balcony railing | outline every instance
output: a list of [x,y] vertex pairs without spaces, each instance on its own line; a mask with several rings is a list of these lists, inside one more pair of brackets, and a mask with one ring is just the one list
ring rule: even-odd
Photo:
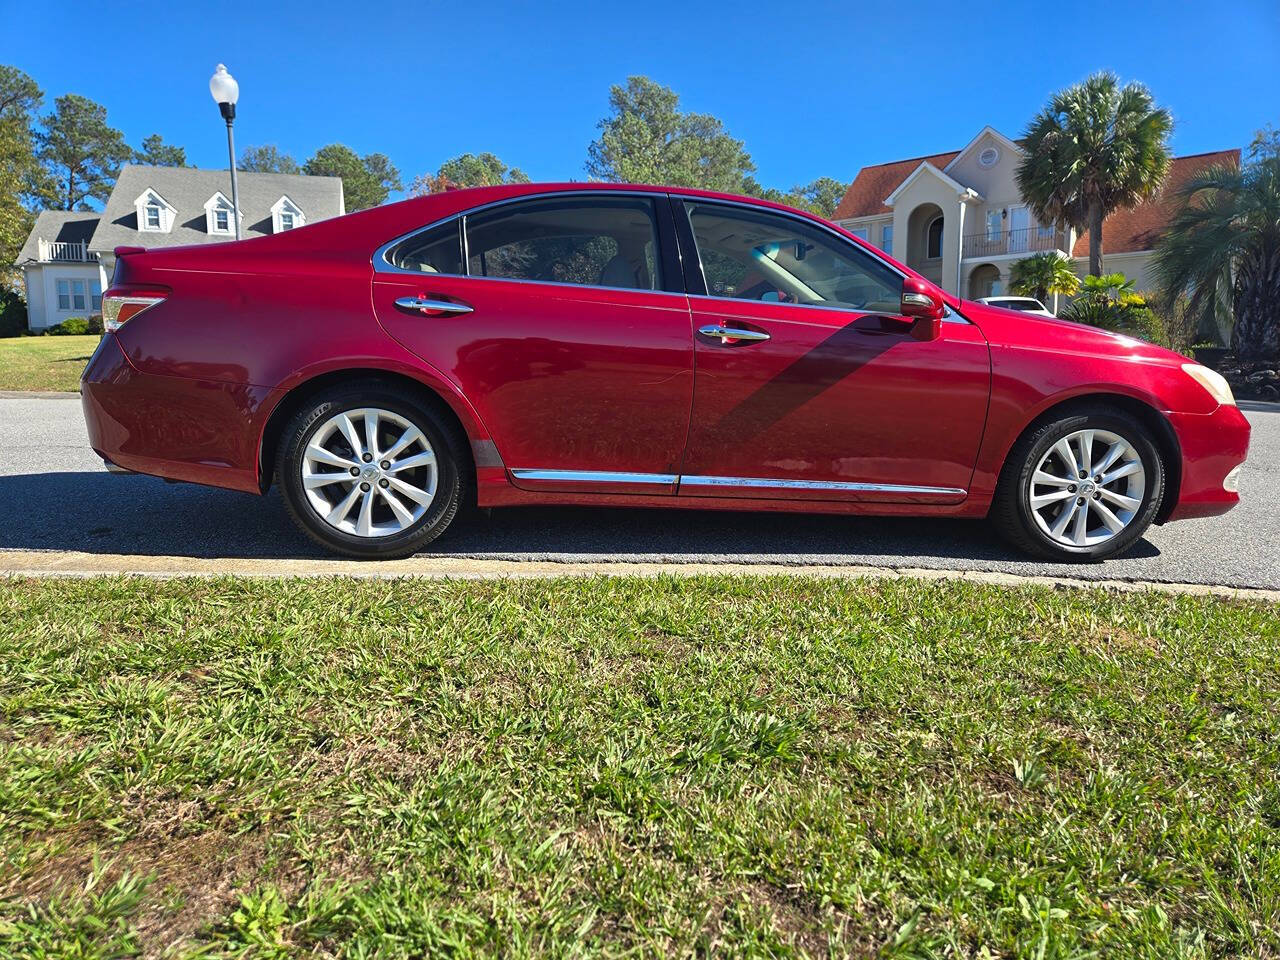
[[1066,230],[1038,226],[995,232],[967,235],[963,238],[963,257],[969,258],[1036,253],[1053,250],[1069,251],[1069,238]]
[[90,253],[87,248],[87,241],[69,242],[46,241],[42,239],[39,243],[39,259],[43,262],[73,262],[92,263],[98,261],[98,254]]

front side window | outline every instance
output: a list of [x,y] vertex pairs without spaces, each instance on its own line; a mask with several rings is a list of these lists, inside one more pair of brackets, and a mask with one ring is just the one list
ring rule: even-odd
[[58,310],[69,310],[71,307],[70,294],[70,284],[68,280],[64,279],[58,279],[56,283]]
[[473,276],[647,290],[660,290],[656,218],[652,201],[646,197],[571,197],[528,200],[469,216],[465,220],[468,256],[468,273]]
[[710,296],[752,300],[850,308],[872,312],[900,312],[902,279],[893,269],[862,250],[800,220],[765,212],[712,203],[685,202]]

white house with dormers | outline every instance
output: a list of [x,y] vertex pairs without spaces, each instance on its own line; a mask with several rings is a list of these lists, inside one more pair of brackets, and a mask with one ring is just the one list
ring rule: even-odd
[[[71,317],[87,317],[100,311],[102,290],[110,284],[116,246],[160,247],[230,241],[235,237],[229,172],[225,170],[127,165],[122,169],[102,213],[42,211],[20,253],[17,265],[23,269],[30,329],[35,332],[58,324]],[[268,173],[240,173],[238,177],[241,231],[244,239],[280,233],[345,213],[340,178]]]
[[[1025,153],[1019,143],[987,125],[961,150],[864,167],[856,174],[832,219],[958,296],[974,299],[1006,292],[1011,264],[1032,254],[1055,250],[1073,259],[1078,274],[1088,273],[1088,236],[1062,224],[1040,223],[1022,198],[1016,182],[1016,170]],[[1160,194],[1147,202],[1111,214],[1103,223],[1103,272],[1121,271],[1134,280],[1138,290],[1152,289],[1156,284],[1152,263],[1152,249],[1172,216],[1177,190],[1189,177],[1213,164],[1240,164],[1239,149],[1175,158]]]

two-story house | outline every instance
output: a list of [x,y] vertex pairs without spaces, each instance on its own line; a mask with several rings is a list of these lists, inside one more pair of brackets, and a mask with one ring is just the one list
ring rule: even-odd
[[[119,175],[102,213],[45,211],[40,214],[18,257],[18,265],[23,269],[30,331],[45,329],[72,317],[85,317],[100,311],[102,290],[107,287],[114,267],[115,246],[159,247],[235,240],[229,178],[227,170],[126,165]],[[343,214],[345,206],[340,178],[266,173],[239,173],[238,178],[242,238],[270,235]]]
[[[1020,195],[1015,172],[1024,154],[1022,146],[988,125],[962,150],[865,167],[856,175],[832,219],[958,296],[972,299],[1004,293],[1012,263],[1033,253],[1056,250],[1075,260],[1078,274],[1088,270],[1088,237],[1063,224],[1040,224]],[[1157,286],[1151,262],[1154,245],[1172,217],[1177,189],[1193,174],[1214,164],[1239,164],[1239,149],[1175,158],[1159,195],[1135,207],[1114,212],[1103,223],[1103,270],[1124,272],[1141,291]]]

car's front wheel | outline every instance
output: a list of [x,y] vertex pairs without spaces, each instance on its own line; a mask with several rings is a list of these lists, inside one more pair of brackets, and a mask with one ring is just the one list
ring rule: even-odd
[[1142,536],[1155,518],[1164,496],[1164,464],[1146,425],[1125,411],[1100,406],[1083,407],[1038,426],[1016,444],[1006,463],[990,516],[1004,538],[1028,553],[1052,560],[1099,561],[1123,552]]
[[283,433],[277,457],[278,479],[289,512],[301,529],[328,549],[351,557],[388,559],[411,555],[445,532],[457,514],[462,500],[461,439],[457,427],[426,403],[380,384],[354,384],[314,399],[295,414]]

